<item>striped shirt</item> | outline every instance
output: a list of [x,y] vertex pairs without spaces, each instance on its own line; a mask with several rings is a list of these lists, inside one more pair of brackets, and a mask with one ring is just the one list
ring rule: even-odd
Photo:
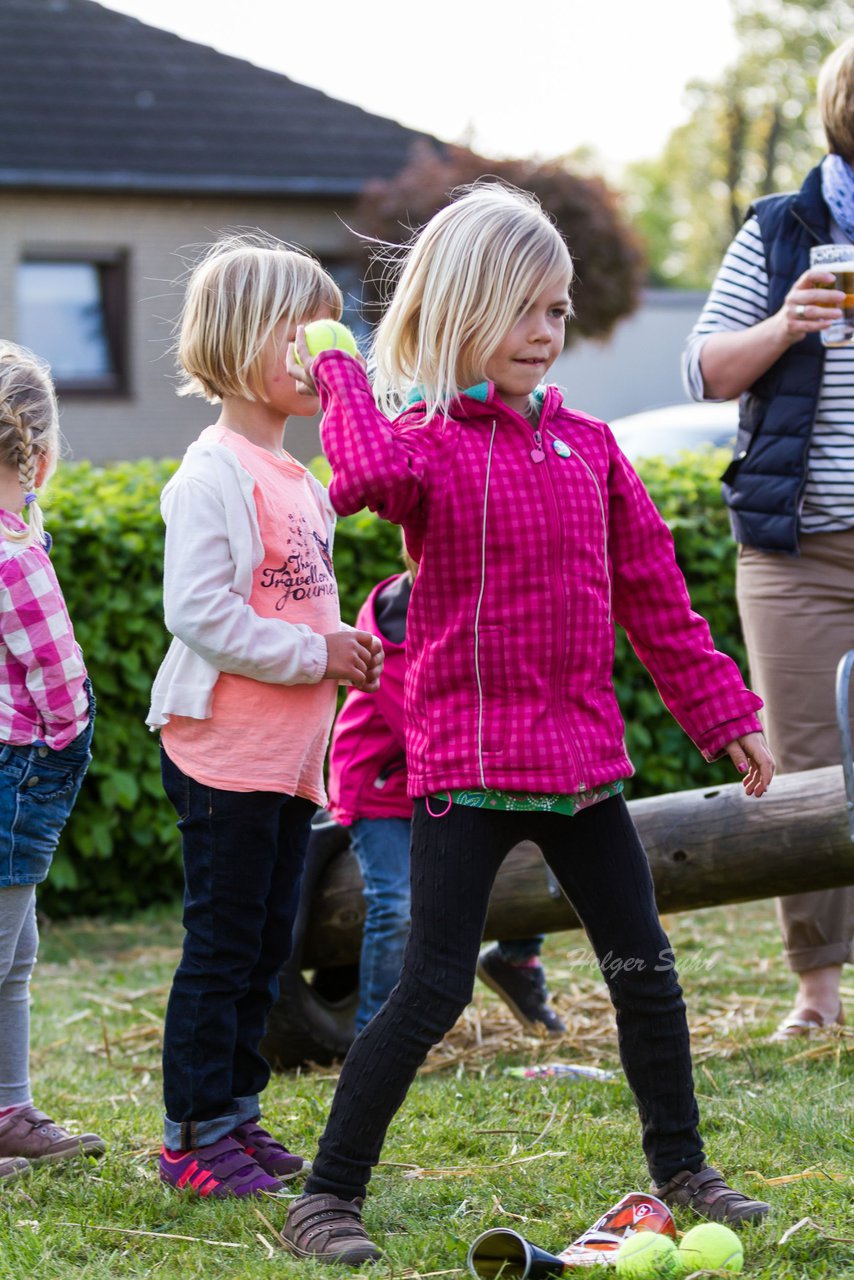
[[[38,741],[57,751],[63,749],[86,727],[89,717],[89,701],[85,687],[86,671],[54,570],[44,548],[34,544],[24,548],[0,537],[0,743],[26,746]],[[8,526],[24,527],[17,516],[2,509],[0,521]]]
[[[800,527],[804,533],[830,533],[854,528],[854,345],[827,349],[813,435],[811,440]],[[704,395],[700,356],[703,346],[712,334],[749,328],[768,317],[768,281],[765,253],[757,218],[748,219],[728,249],[703,310],[689,338],[683,358],[683,381],[693,400],[710,399]],[[845,244],[848,238],[832,223],[832,239]]]

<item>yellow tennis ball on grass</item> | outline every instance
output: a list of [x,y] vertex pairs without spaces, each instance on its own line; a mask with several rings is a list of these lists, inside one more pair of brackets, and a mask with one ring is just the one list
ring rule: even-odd
[[[304,332],[305,340],[310,354],[313,358],[322,351],[332,349],[340,349],[352,355],[358,355],[358,348],[353,334],[349,328],[341,322],[332,320],[317,320],[305,326]],[[302,363],[297,349],[295,349],[296,360],[298,364]]]
[[722,1270],[737,1273],[742,1271],[744,1259],[742,1242],[734,1231],[721,1224],[705,1223],[690,1229],[680,1241],[678,1252],[683,1264],[689,1272],[699,1270]]
[[623,1280],[673,1280],[683,1274],[679,1253],[673,1241],[667,1236],[651,1231],[639,1231],[625,1239],[616,1253],[616,1273]]

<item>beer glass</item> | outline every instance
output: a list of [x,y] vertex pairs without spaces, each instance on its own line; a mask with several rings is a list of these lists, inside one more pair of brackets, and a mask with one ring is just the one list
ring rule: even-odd
[[854,245],[836,244],[813,246],[810,252],[810,264],[812,268],[823,269],[835,274],[836,280],[835,285],[829,286],[845,293],[846,297],[842,304],[843,316],[821,331],[821,340],[824,345],[830,347],[839,347],[854,344]]

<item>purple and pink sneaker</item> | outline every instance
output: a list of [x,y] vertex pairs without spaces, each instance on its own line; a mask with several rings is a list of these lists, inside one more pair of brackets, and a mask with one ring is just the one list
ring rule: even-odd
[[283,1182],[287,1182],[309,1173],[311,1168],[310,1162],[302,1157],[291,1153],[254,1119],[239,1126],[230,1134],[260,1166],[267,1173]]
[[221,1198],[254,1196],[281,1190],[281,1180],[270,1175],[252,1155],[233,1137],[227,1136],[210,1145],[188,1150],[169,1151],[165,1146],[160,1151],[159,1174],[162,1181],[175,1188],[194,1192],[203,1197]]

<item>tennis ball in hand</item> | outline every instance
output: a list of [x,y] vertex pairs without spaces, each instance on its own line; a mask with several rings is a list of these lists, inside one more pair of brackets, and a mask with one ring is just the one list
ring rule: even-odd
[[673,1280],[682,1275],[683,1269],[679,1254],[672,1238],[650,1231],[639,1231],[625,1239],[616,1253],[616,1271],[618,1276],[626,1280]]
[[723,1270],[738,1273],[742,1271],[744,1258],[742,1243],[737,1234],[724,1225],[707,1223],[694,1227],[685,1234],[678,1247],[678,1252],[684,1266],[690,1271],[703,1270]]
[[[354,337],[350,329],[342,323],[334,320],[319,320],[306,325],[304,331],[305,341],[312,358],[322,351],[330,349],[340,349],[352,355],[358,355],[358,348]],[[295,357],[298,364],[302,363],[297,349],[295,347]]]

